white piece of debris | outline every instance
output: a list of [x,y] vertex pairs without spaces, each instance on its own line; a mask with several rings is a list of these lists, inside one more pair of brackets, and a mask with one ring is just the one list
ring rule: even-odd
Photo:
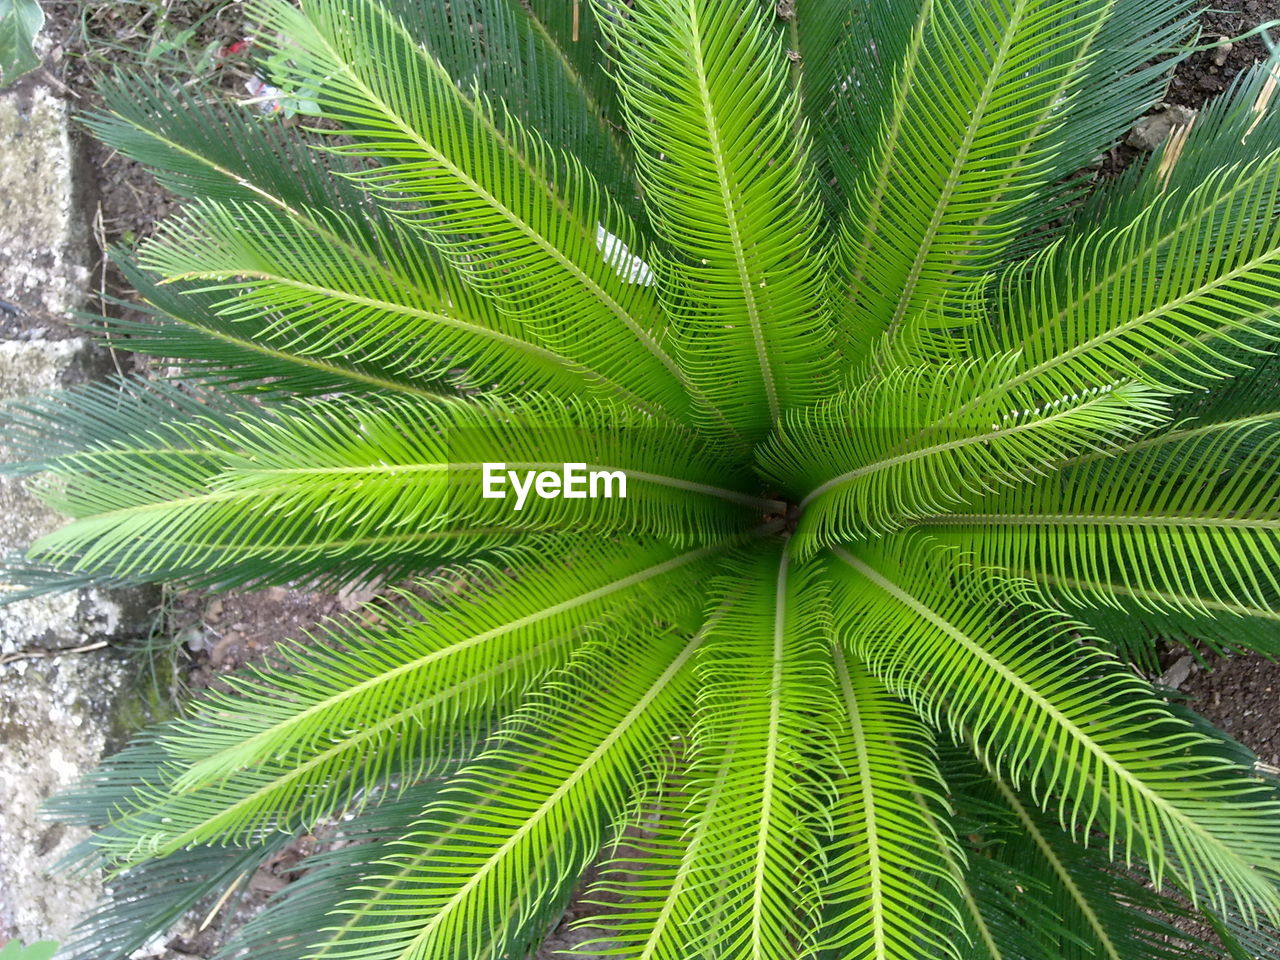
[[597,249],[600,250],[605,260],[625,282],[651,286],[654,281],[652,269],[641,257],[632,254],[629,248],[621,239],[607,230],[602,224],[598,224],[596,238]]

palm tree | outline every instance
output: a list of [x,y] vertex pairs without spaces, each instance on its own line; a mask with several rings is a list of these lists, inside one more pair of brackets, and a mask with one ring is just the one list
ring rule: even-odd
[[[1280,804],[1246,752],[1143,680],[1160,636],[1280,654],[1280,416],[1275,403],[1280,306],[1280,140],[1274,64],[1254,69],[1147,163],[1096,191],[1086,169],[1157,98],[1193,22],[1185,0],[596,0],[248,0],[273,82],[322,116],[295,129],[138,78],[116,81],[91,126],[109,145],[148,164],[187,204],[125,267],[153,316],[103,323],[134,350],[182,361],[176,381],[128,380],[34,398],[9,411],[20,463],[72,522],[34,544],[21,569],[30,591],[162,580],[200,587],[412,579],[373,608],[293,643],[121,753],[58,809],[100,827],[90,850],[114,871],[114,899],[83,928],[80,956],[123,957],[203,897],[234,886],[299,833],[327,830],[344,838],[241,934],[250,957],[479,960],[526,956],[591,867],[608,950],[642,960],[1273,957],[1280,912]],[[563,497],[572,470],[624,476],[627,495]],[[558,475],[522,501],[497,496],[539,470]],[[1173,924],[1198,915],[1220,947]]]

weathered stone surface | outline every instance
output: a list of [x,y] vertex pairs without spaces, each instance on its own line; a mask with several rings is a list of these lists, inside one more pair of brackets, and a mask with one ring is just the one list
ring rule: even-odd
[[[98,895],[97,880],[52,872],[52,867],[82,835],[42,818],[40,808],[46,798],[95,766],[112,736],[111,710],[127,679],[118,655],[104,649],[48,657],[43,651],[84,646],[135,629],[145,610],[145,598],[80,591],[0,607],[0,943],[12,936],[27,941],[62,938]],[[58,322],[82,304],[89,275],[88,213],[80,203],[75,181],[76,162],[64,104],[44,88],[26,83],[0,97],[0,299],[23,310],[19,313],[0,303],[0,402],[83,380],[99,365],[96,353],[85,340],[57,329]],[[0,478],[0,555],[22,547],[64,521],[34,497],[24,481]],[[0,433],[0,458],[6,454]]]
[[45,87],[22,83],[17,90],[0,96],[0,298],[44,318],[63,317],[80,302],[90,277],[90,215],[81,207],[66,104]]
[[113,657],[71,655],[62,658],[14,661],[0,668],[0,801],[4,821],[0,826],[0,942],[8,935],[27,941],[65,938],[74,923],[96,900],[100,887],[96,877],[74,877],[51,869],[84,834],[42,818],[40,806],[52,793],[67,786],[98,762],[108,741],[112,705],[125,680],[123,667]]
[[[125,611],[117,600],[101,596],[95,591],[84,591],[23,601],[0,608],[0,654],[35,645],[66,646],[117,634],[124,620],[136,617],[136,611]],[[0,341],[0,400],[23,397],[63,385],[69,380],[83,379],[85,368],[93,363],[90,348],[83,338],[59,340]],[[29,481],[0,476],[0,556],[22,548],[63,523],[57,513],[38,500],[28,489]],[[10,456],[0,436],[0,460]]]
[[[72,339],[59,341],[0,341],[0,398],[8,399],[25,396],[57,386],[62,374],[86,348],[83,340]],[[61,646],[74,639],[76,614],[79,598],[72,593],[17,603],[0,608],[0,655],[11,654],[20,646],[24,648],[34,643]],[[0,556],[22,548],[44,533],[56,528],[61,522],[57,514],[31,495],[24,480],[0,476]],[[8,458],[10,454],[0,438],[0,457]]]

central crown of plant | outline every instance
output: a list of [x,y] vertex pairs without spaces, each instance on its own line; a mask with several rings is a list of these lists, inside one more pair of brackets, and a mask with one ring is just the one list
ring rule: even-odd
[[[524,955],[604,848],[602,949],[642,959],[1182,957],[1217,954],[1159,919],[1185,898],[1237,947],[1280,914],[1280,805],[1215,732],[1159,696],[1124,661],[1151,664],[1155,633],[1280,653],[1275,343],[1280,292],[1280,157],[1267,68],[1254,70],[1147,164],[1087,200],[1081,170],[1159,96],[1165,72],[1143,65],[1187,36],[1189,11],[1181,0],[791,0],[770,8],[741,0],[453,0],[249,0],[272,83],[323,122],[304,132],[136,80],[112,87],[94,130],[191,200],[125,268],[155,316],[105,322],[135,350],[182,360],[181,383],[119,382],[33,400],[13,412],[25,462],[73,522],[33,546],[25,573],[37,591],[94,580],[219,585],[416,579],[413,587],[315,639],[283,646],[279,665],[243,676],[123,753],[71,807],[102,827],[95,844],[142,906],[131,926],[104,919],[85,942],[124,954],[150,919],[266,860],[289,837],[349,811],[348,840],[243,934],[251,956],[471,960]],[[574,465],[627,475],[627,497],[530,496],[522,507],[482,493],[486,463],[521,472]]]

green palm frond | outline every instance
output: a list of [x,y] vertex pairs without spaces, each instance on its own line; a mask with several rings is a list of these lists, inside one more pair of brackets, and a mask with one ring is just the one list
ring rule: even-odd
[[872,96],[883,114],[872,143],[860,142],[856,180],[848,189],[850,208],[841,230],[839,286],[851,300],[845,334],[856,350],[870,349],[885,332],[891,341],[919,320],[921,307],[938,299],[948,284],[991,268],[1015,237],[1019,224],[1009,216],[1051,181],[1052,157],[1060,146],[1055,136],[1097,50],[1098,39],[1114,3],[1097,0],[1067,4],[1053,0],[932,0],[897,5],[886,1],[872,5],[876,36],[889,36],[888,50],[900,56],[889,96]]
[[[1266,526],[1267,469],[1264,452],[1274,434],[1277,365],[1274,351],[1263,357],[1239,349],[1230,354],[1255,363],[1255,368],[1211,391],[1194,391],[1171,400],[1171,422],[1151,435],[1114,449],[1112,461],[1091,453],[1064,464],[1050,491],[1043,484],[983,499],[957,513],[921,524],[939,540],[971,549],[986,562],[1009,566],[1016,556],[1037,559],[1022,566],[1018,575],[1037,581],[1065,611],[1093,626],[1115,652],[1154,673],[1155,640],[1161,637],[1195,640],[1216,650],[1251,649],[1274,655],[1280,642],[1280,615],[1274,612],[1275,598],[1265,587],[1268,571],[1253,571],[1251,539],[1264,554],[1272,537]],[[1262,512],[1253,527],[1215,526],[1202,514],[1203,533],[1184,523],[1141,528],[1143,512],[1161,500],[1190,504],[1198,476],[1211,483],[1213,495],[1200,504],[1226,521],[1233,516],[1216,498],[1230,496],[1225,480],[1244,465],[1257,484],[1256,490],[1235,492]],[[1056,522],[1042,513],[1026,522],[984,515],[981,535],[964,517],[964,512],[1047,504],[1060,492],[1064,498],[1054,506]],[[1215,571],[1188,559],[1181,549],[1208,550],[1192,556],[1225,556],[1243,550],[1243,568],[1229,559]],[[1218,475],[1191,465],[1188,457],[1212,453]],[[1094,512],[1105,503],[1121,521],[1105,525]],[[1263,602],[1250,604],[1227,599],[1242,588]],[[1149,489],[1134,481],[1142,474],[1159,484]],[[1105,491],[1086,488],[1092,482],[1105,483]],[[1231,571],[1250,570],[1242,581]]]
[[[624,143],[618,150],[629,156],[631,146],[622,135],[618,91],[609,74],[606,60],[601,54],[605,39],[590,0],[562,3],[557,0],[528,0],[517,5],[532,18],[534,31],[544,38],[548,48],[559,60],[564,74],[585,102],[588,114],[603,128],[611,131]],[[561,110],[555,117],[561,123],[566,122]]]
[[1049,889],[1032,875],[1015,865],[995,860],[995,843],[990,836],[994,829],[990,809],[983,809],[979,816],[957,822],[954,832],[965,837],[969,845],[967,861],[954,867],[954,875],[964,923],[964,939],[956,944],[963,960],[1012,960],[1053,955],[1066,929],[1061,918],[1049,905]]
[[[658,533],[674,543],[686,542],[683,531],[701,528],[718,537],[740,531],[747,508],[768,502],[705,482],[718,477],[714,463],[688,457],[686,431],[654,426],[616,410],[586,406],[577,412],[534,397],[516,406],[444,402],[324,400],[292,403],[267,412],[213,415],[167,424],[164,432],[91,443],[48,464],[47,498],[77,519],[32,545],[31,557],[73,570],[109,562],[117,575],[156,578],[200,567],[215,556],[223,565],[277,563],[279,580],[319,557],[357,570],[388,557],[449,558],[478,554],[508,544],[516,531],[583,529],[617,533]],[[548,498],[532,493],[520,504],[511,481],[509,498],[485,497],[484,463],[500,463],[517,473],[558,468],[565,462],[581,464],[582,498]],[[593,472],[627,475],[627,499],[588,497]],[[637,469],[666,462],[673,475]],[[358,481],[359,497],[336,496]],[[566,451],[581,453],[580,460],[560,461]]]
[[[606,39],[589,0],[561,4],[552,0],[507,0],[515,14],[529,16],[530,30],[540,41],[539,47],[558,83],[540,97],[547,118],[545,122],[531,115],[530,124],[541,131],[570,124],[590,124],[590,137],[599,138],[603,150],[574,150],[588,165],[602,168],[602,177],[607,177],[612,165],[617,178],[605,182],[624,204],[638,193],[634,175],[633,146],[623,132],[618,89],[609,73],[605,55]],[[581,112],[563,107],[566,99],[571,103],[582,103]],[[512,70],[514,82],[519,82],[524,71]]]
[[[78,826],[101,827],[108,824],[119,808],[133,800],[160,780],[168,758],[158,740],[170,729],[171,721],[157,724],[143,731],[121,750],[107,757],[73,786],[52,796],[47,802],[45,810],[50,819]],[[107,829],[79,843],[68,853],[65,862],[79,868],[103,866],[102,843],[112,831]]]
[[572,2],[505,0],[493,4],[475,0],[444,4],[428,0],[391,0],[383,5],[432,54],[462,87],[475,86],[536,132],[552,147],[569,153],[594,173],[611,195],[627,208],[636,194],[630,146],[619,131],[616,89],[607,76],[598,46],[601,38],[587,0]]
[[1266,413],[1214,423],[1191,422],[1130,445],[1115,455],[1086,457],[1040,483],[1012,490],[925,523],[940,539],[973,552],[975,559],[1014,576],[1034,580],[1075,606],[1130,605],[1152,611],[1277,619],[1280,614],[1280,505],[1270,482],[1280,442],[1280,414]]
[[[87,328],[109,340],[113,347],[160,358],[185,357],[184,366],[166,379],[197,388],[216,384],[223,392],[255,395],[266,400],[275,397],[312,397],[373,391],[426,399],[457,395],[456,383],[466,378],[462,370],[440,373],[441,367],[392,361],[379,349],[355,351],[349,357],[321,347],[321,338],[278,329],[273,316],[265,328],[243,325],[227,307],[225,294],[201,292],[193,282],[160,284],[122,251],[116,251],[115,264],[145,302],[128,304],[129,314],[95,321]],[[415,369],[418,377],[406,377],[397,371]]]
[[[851,83],[858,54],[873,56],[881,69],[890,57],[882,51],[869,49],[871,5],[852,5],[839,0],[798,0],[786,7],[775,7],[781,40],[789,54],[792,87],[800,90],[801,107],[808,125],[820,194],[832,212],[844,206],[840,190],[842,179],[835,172],[837,168],[847,171],[845,153],[852,150],[848,128],[865,118],[861,111],[845,110],[849,96],[863,94],[859,102],[866,105],[871,99],[862,83]],[[874,82],[888,74],[877,69],[857,78]]]
[[[529,701],[496,736],[494,747],[454,779],[439,803],[429,808],[394,855],[376,866],[368,881],[377,896],[338,913],[356,932],[316,956],[453,959],[475,939],[491,947],[527,938],[526,923],[595,853],[603,842],[608,813],[644,782],[646,766],[660,757],[659,746],[692,696],[692,673],[687,667],[706,634],[679,642],[669,636],[638,636],[626,643],[606,642],[589,645],[559,679]],[[385,923],[407,912],[419,918],[387,939]],[[443,858],[457,865],[450,879],[433,876],[432,861]],[[382,921],[383,936],[374,941],[360,935],[361,926]],[[520,768],[518,761],[532,751],[540,761],[536,769]]]
[[814,624],[823,622],[821,597],[796,574],[785,548],[734,563],[711,591],[722,599],[706,623],[706,639],[697,661],[699,695],[688,771],[664,791],[654,791],[652,803],[674,808],[642,821],[653,840],[639,840],[644,869],[635,881],[617,880],[608,885],[626,901],[627,911],[618,917],[617,935],[638,958],[673,960],[700,955],[781,958],[792,956],[795,942],[815,944],[818,896],[818,824],[832,787],[805,759],[824,747],[828,737],[805,722],[815,712],[832,710],[834,693],[829,657],[825,657]]
[[715,409],[726,411],[731,429],[755,439],[780,420],[784,408],[821,398],[830,379],[830,325],[823,302],[825,244],[817,199],[808,179],[807,135],[780,51],[759,13],[750,8],[700,0],[666,0],[644,5],[609,25],[624,112],[635,139],[645,200],[668,252],[656,265],[658,288],[679,338],[682,366]]
[[[1162,422],[1165,407],[1161,393],[1139,383],[1127,383],[1039,403],[1031,390],[1004,389],[1019,359],[1013,355],[986,361],[899,369],[865,386],[794,414],[759,452],[765,473],[792,492],[808,491],[798,499],[804,513],[796,537],[801,557],[811,555],[820,545],[887,532],[939,510],[953,509],[983,492],[1028,480],[1077,452],[1102,448]],[[941,420],[949,420],[945,430],[928,430]],[[865,428],[853,432],[848,426],[856,418]],[[974,396],[990,398],[981,406],[971,401]],[[949,413],[967,407],[963,420]]]
[[693,736],[696,754],[691,773],[695,795],[706,803],[693,822],[709,836],[691,870],[688,889],[695,902],[684,933],[688,949],[703,944],[712,951],[781,960],[812,937],[812,913],[818,901],[814,862],[814,821],[821,816],[823,794],[830,789],[803,758],[821,745],[822,733],[811,729],[804,718],[826,705],[833,693],[829,668],[820,645],[824,604],[805,574],[795,571],[787,548],[727,571],[718,591],[727,600],[708,624],[709,639],[699,664],[699,712]]
[[836,736],[843,773],[841,796],[833,811],[835,841],[828,864],[830,892],[826,924],[833,934],[822,948],[850,958],[911,958],[921,955],[960,958],[966,931],[963,914],[956,902],[965,859],[945,819],[948,814],[944,785],[934,762],[931,734],[917,716],[837,645],[832,653],[840,699]]
[[1042,955],[1069,960],[1122,960],[1135,956],[1174,960],[1185,957],[1206,960],[1217,953],[1173,924],[1189,916],[1184,905],[1151,889],[1140,874],[1128,874],[1109,863],[1099,853],[1080,847],[1031,799],[1019,794],[1004,779],[952,750],[943,763],[957,788],[957,801],[982,823],[989,854],[997,864],[1010,869],[1027,891],[1016,900],[1028,909],[1035,898],[1058,917],[1057,925],[1043,925],[1040,932],[1050,935],[1036,947]]
[[[167,853],[191,843],[249,838],[269,828],[308,826],[323,813],[358,802],[393,772],[405,783],[440,771],[468,741],[477,738],[545,674],[560,665],[596,631],[625,630],[644,625],[642,598],[662,600],[669,623],[686,623],[684,589],[670,574],[706,561],[707,550],[676,555],[614,550],[581,550],[541,571],[524,570],[519,581],[490,568],[473,571],[467,595],[441,602],[458,583],[459,572],[426,587],[438,596],[434,603],[403,597],[408,613],[383,608],[381,625],[370,628],[351,623],[335,627],[320,651],[307,644],[281,648],[281,667],[251,675],[198,705],[193,715],[162,741],[172,760],[161,783],[113,817],[112,852],[124,859]],[[310,678],[309,665],[322,663],[332,678],[327,684]]]
[[801,76],[803,103],[815,140],[815,157],[833,215],[846,214],[854,187],[881,146],[885,111],[895,98],[894,88],[899,81],[899,69],[916,34],[916,25],[924,10],[920,0],[899,3],[883,2],[853,5],[831,0],[797,0],[794,27],[788,34],[789,47],[802,56]]
[[217,955],[217,960],[293,960],[321,948],[328,938],[324,929],[333,922],[333,912],[346,901],[364,876],[369,864],[396,853],[395,843],[428,806],[438,799],[444,779],[430,779],[409,787],[400,795],[374,797],[376,803],[353,817],[344,819],[338,830],[338,842],[305,858],[297,867],[302,876],[284,888],[265,908],[236,932]]
[[1239,73],[1222,95],[1206,104],[1187,127],[1183,127],[1151,155],[1146,163],[1138,163],[1115,180],[1103,186],[1075,211],[1076,219],[1100,226],[1120,226],[1133,220],[1162,193],[1170,190],[1194,188],[1224,166],[1259,161],[1275,150],[1280,123],[1275,112],[1267,108],[1273,77],[1280,78],[1280,57],[1275,56]]
[[[1102,26],[1087,44],[1085,57],[1075,64],[1067,63],[1083,46],[1058,37],[1045,59],[1028,66],[1027,87],[1035,90],[1034,78],[1059,83],[1083,109],[1050,102],[1047,116],[1032,104],[1022,107],[1042,119],[1025,142],[1016,145],[1014,156],[1028,163],[1039,149],[1042,184],[1055,184],[1065,177],[1073,186],[1066,194],[1054,189],[1027,192],[1003,217],[1022,231],[1045,229],[1044,217],[1080,188],[1074,175],[1091,160],[1123,137],[1135,117],[1159,100],[1167,83],[1172,56],[1194,33],[1194,7],[1183,0],[1128,0],[1106,5]],[[867,176],[868,159],[881,156],[886,105],[919,94],[907,74],[894,69],[907,62],[908,49],[922,50],[920,28],[937,12],[921,0],[850,5],[833,0],[796,0],[789,47],[801,53],[806,110],[819,145],[826,154],[823,175],[846,193]],[[981,16],[981,5],[967,2],[955,8]],[[893,89],[898,76],[904,77],[900,90]],[[910,108],[898,107],[904,121]],[[925,103],[914,108],[918,113],[930,108]],[[1022,237],[1009,250],[1023,247]]]
[[[697,822],[691,822],[690,811],[694,809],[693,786],[688,777],[668,769],[635,799],[631,829],[608,846],[596,880],[586,896],[600,911],[591,922],[608,926],[612,940],[629,948],[631,953],[646,960],[675,960],[686,956],[706,939],[699,934],[698,921],[714,903],[714,892],[706,894],[705,881],[709,867],[705,855],[717,836],[711,812],[719,808],[727,788],[732,757],[722,758],[710,781],[701,785],[696,802]],[[668,766],[688,765],[688,757],[674,748]]]
[[[1089,54],[1073,84],[1071,100],[1056,111],[1053,123],[1038,131],[1052,146],[1044,173],[1046,183],[1062,185],[1030,196],[1006,216],[1007,221],[1019,225],[1020,235],[1008,250],[1008,255],[1020,258],[1045,243],[1054,232],[1071,221],[1071,211],[1079,206],[1092,182],[1088,173],[1081,174],[1096,158],[1123,140],[1132,127],[1134,117],[1151,109],[1164,98],[1173,68],[1186,56],[1185,45],[1198,37],[1197,6],[1186,0],[1123,0],[1109,4],[1107,18],[1089,46]],[[1063,70],[1060,58],[1072,55],[1070,48],[1059,48],[1057,63],[1049,69]]]
[[1239,616],[1229,611],[1214,611],[1201,615],[1177,611],[1162,611],[1146,608],[1130,598],[1119,598],[1105,606],[1074,606],[1056,595],[1053,602],[1072,618],[1088,624],[1110,651],[1148,677],[1161,676],[1160,654],[1172,644],[1182,644],[1193,656],[1207,657],[1211,654],[1224,656],[1253,651],[1268,659],[1280,658],[1280,618],[1270,614],[1253,613],[1248,616]]
[[102,108],[84,116],[83,123],[106,144],[130,158],[146,164],[165,187],[181,197],[265,202],[287,211],[302,212],[309,208],[331,208],[351,211],[372,209],[361,191],[342,179],[331,176],[336,157],[317,164],[314,136],[286,135],[280,127],[257,121],[252,113],[200,95],[184,85],[171,86],[158,76],[118,75],[101,83]]
[[[288,844],[291,836],[281,832],[252,847],[197,846],[162,859],[146,861],[112,876],[102,902],[82,918],[74,935],[63,942],[62,954],[73,960],[127,960],[173,925],[198,904],[211,904],[226,888],[235,886]],[[110,757],[82,783],[49,799],[45,812],[53,819],[80,827],[91,827],[110,834],[109,821],[119,807],[137,797],[140,785],[158,782],[168,757],[157,741],[164,725],[141,736],[133,745]],[[62,865],[91,870],[104,866],[101,835],[79,842],[66,857]]]
[[[129,445],[150,434],[152,445],[162,448],[156,441],[169,431],[202,417],[246,415],[254,410],[243,398],[216,394],[209,390],[187,391],[166,383],[151,383],[131,378],[115,378],[100,382],[91,382],[70,390],[57,390],[9,402],[3,407],[7,460],[1,469],[8,475],[28,475],[47,470],[63,459],[77,455],[95,444],[130,449]],[[166,451],[177,460],[184,458],[184,447],[171,444]],[[207,458],[196,457],[197,462],[207,462]]]
[[[203,912],[206,917],[224,890],[245,893],[246,881],[260,866],[284,849],[292,837],[280,832],[251,847],[199,846],[186,849],[164,858],[149,860],[112,878],[106,899],[80,921],[76,939],[63,943],[59,956],[72,960],[129,960],[194,910]],[[223,906],[234,910],[238,902],[234,895]]]
[[[315,322],[300,325],[297,299],[291,320],[262,311],[248,317],[225,306],[226,296],[203,296],[192,282],[161,286],[121,255],[116,256],[128,280],[164,317],[157,323],[114,318],[105,322],[107,331],[127,339],[129,350],[187,358],[189,374],[262,389],[263,382],[298,393],[322,393],[356,388],[417,394],[439,392],[443,385],[420,377],[430,366],[419,363],[409,366],[420,378],[404,377],[406,361],[370,338],[390,331],[417,319],[420,335],[427,320],[454,316],[451,348],[457,350],[458,327],[488,336],[479,349],[495,350],[511,324],[437,265],[433,248],[385,221],[360,190],[311,161],[314,152],[240,113],[200,101],[184,90],[170,91],[153,79],[134,84],[117,81],[104,87],[105,112],[88,117],[88,126],[114,148],[151,166],[165,185],[179,193],[204,198],[205,203],[259,211],[257,226],[271,236],[294,237],[293,249],[265,250],[241,229],[212,249],[203,246],[204,262],[217,249],[236,266],[261,267],[263,259],[288,261],[303,249],[342,274],[359,286],[337,298],[351,314],[372,291],[395,289],[399,301],[350,320],[357,334],[338,338]],[[317,311],[326,304],[319,294],[313,302]],[[259,255],[247,265],[243,259],[253,251]]]
[[[1064,639],[1078,626],[1067,623],[1024,588],[974,575],[949,583],[939,575],[952,567],[936,549],[907,546],[872,558],[837,549],[832,571],[844,580],[837,592],[837,627],[868,668],[932,720],[980,741],[983,755],[1016,785],[1029,789],[1079,840],[1086,840],[1095,825],[1106,834],[1109,852],[1142,856],[1158,885],[1170,869],[1194,884],[1203,882],[1206,901],[1221,906],[1229,895],[1240,898],[1252,915],[1280,916],[1280,902],[1274,882],[1280,862],[1275,855],[1276,807],[1257,784],[1243,777],[1223,776],[1223,764],[1196,749],[1209,742],[1163,709],[1138,680],[1100,653]],[[1017,609],[1016,619],[1003,611]]]
[[1193,188],[1167,191],[1122,228],[1097,231],[1089,225],[1000,277],[997,301],[1001,305],[983,348],[1019,351],[1018,383],[1038,383],[1044,391],[1066,393],[1121,377],[1134,377],[1189,388],[1247,369],[1247,365],[1224,354],[1223,350],[1256,337],[1277,338],[1276,305],[1280,292],[1280,154],[1274,151],[1255,161],[1218,168]]
[[[368,0],[356,2],[357,17],[339,0],[313,0],[301,12],[281,0],[261,0],[251,8],[281,39],[283,52],[300,58],[294,82],[316,89],[320,104],[357,142],[327,148],[346,157],[393,156],[397,161],[351,174],[353,180],[387,208],[422,232],[471,284],[535,330],[545,342],[575,354],[582,363],[630,382],[655,412],[679,415],[684,401],[680,373],[665,343],[665,325],[650,287],[634,278],[630,257],[644,255],[637,232],[583,166],[549,148],[537,134],[496,109],[476,91],[468,95],[386,10]],[[616,246],[607,247],[601,237],[613,237]]]
[[[213,560],[228,568],[243,560],[247,579],[253,579],[263,563],[278,563],[277,579],[286,579],[305,570],[314,557],[347,558],[349,569],[365,568],[378,557],[413,551],[422,556],[450,556],[494,547],[504,542],[483,526],[459,537],[456,531],[417,527],[415,522],[444,500],[448,483],[421,480],[431,475],[430,462],[445,459],[430,431],[416,444],[378,404],[361,412],[331,401],[269,414],[205,413],[201,418],[167,423],[163,428],[113,442],[95,441],[51,464],[45,495],[77,519],[32,548],[32,557],[72,570],[109,564],[116,576],[162,578],[205,568]],[[363,471],[370,482],[359,500],[329,500],[334,483]],[[306,455],[302,466],[291,460],[286,474],[276,475],[278,458],[290,447]],[[389,440],[401,452],[389,462],[383,460]],[[372,429],[372,438],[363,438],[357,427]],[[302,484],[292,482],[293,473],[310,481]],[[425,419],[428,410],[419,406],[416,417]],[[422,456],[436,446],[435,458]],[[299,567],[288,569],[294,556]]]
[[[406,237],[403,227],[372,231],[365,223],[321,210],[309,212],[306,223],[263,204],[194,203],[140,251],[140,264],[190,293],[213,295],[212,310],[230,328],[255,341],[306,359],[327,362],[334,356],[361,362],[382,374],[382,389],[396,389],[385,381],[405,384],[403,391],[448,378],[466,387],[483,389],[496,382],[510,390],[553,387],[568,395],[589,390],[641,407],[644,402],[629,389],[530,338],[525,328],[443,268],[433,250]],[[410,346],[430,342],[430,355],[417,354]],[[472,367],[484,371],[480,377],[467,375]]]
[[[292,837],[335,839],[224,953],[224,960],[529,960],[585,880],[594,937],[576,955],[676,960],[1259,960],[1280,931],[1280,793],[1254,757],[1153,685],[1165,640],[1203,651],[1280,653],[1280,62],[1248,70],[1161,149],[1104,185],[1090,163],[1159,98],[1197,23],[1186,0],[248,0],[261,78],[316,109],[298,124],[163,77],[111,79],[88,127],[180,197],[180,212],[117,262],[142,302],[80,327],[159,361],[163,373],[45,393],[4,408],[6,473],[67,515],[70,522],[3,562],[4,602],[58,590],[170,581],[196,587],[379,584],[382,600],[278,647],[273,662],[234,674],[53,804],[56,816],[96,828],[77,860],[110,872],[117,896],[83,928],[74,955],[122,957],[198,899],[226,890]],[[1208,923],[1214,944],[1179,931]]]
[[[1280,945],[1280,928],[1268,924],[1260,925],[1249,919],[1238,903],[1230,903],[1224,909],[1207,911],[1202,919],[1222,944],[1231,960],[1276,960],[1277,945]],[[1170,708],[1196,728],[1213,738],[1217,752],[1224,760],[1253,771],[1256,778],[1275,795],[1280,795],[1280,782],[1271,766],[1262,762],[1255,752],[1232,738],[1182,703],[1173,700]],[[1176,915],[1178,911],[1164,911]]]

